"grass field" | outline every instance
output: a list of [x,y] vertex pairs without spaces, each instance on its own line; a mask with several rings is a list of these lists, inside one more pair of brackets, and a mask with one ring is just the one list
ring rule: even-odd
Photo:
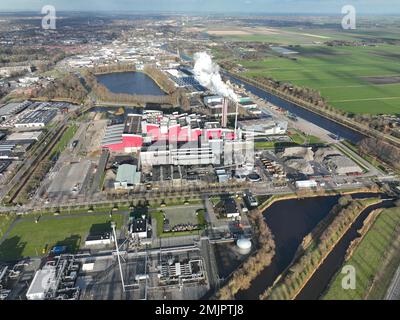
[[57,144],[52,151],[52,153],[51,157],[53,157],[56,153],[60,153],[64,151],[64,150],[68,145],[76,133],[78,129],[78,126],[76,125],[71,125],[65,132]]
[[14,215],[0,215],[0,239],[1,239],[8,229],[12,223],[14,221],[15,217]]
[[255,27],[252,28],[248,27],[235,26],[229,27],[213,26],[209,26],[206,31],[210,35],[222,37],[225,41],[264,42],[273,43],[283,45],[312,45],[318,42],[322,42],[332,40],[345,40],[350,41],[355,40],[359,41],[379,38],[389,40],[400,39],[400,28],[392,27],[387,26],[370,29],[360,28],[350,31],[345,31],[338,29],[319,28],[301,29],[294,27],[275,28]]
[[299,53],[296,60],[289,59],[284,57],[272,56],[262,61],[237,61],[249,70],[244,74],[251,77],[258,76],[268,76],[278,80],[289,82],[299,86],[310,87],[318,90],[333,106],[349,112],[377,114],[386,113],[400,113],[400,46],[381,45],[376,47],[341,47],[313,46],[294,48]]
[[[10,232],[7,237],[0,245],[0,260],[8,261],[30,256],[40,256],[47,252],[55,245],[64,245],[68,246],[70,251],[75,252],[85,240],[90,231],[94,232],[98,232],[110,229],[110,218],[107,214],[103,215],[81,216],[82,217],[72,216],[44,217],[36,224],[34,218],[27,218],[18,222]],[[119,214],[114,214],[112,220],[116,222],[118,228],[122,227],[123,219],[123,215]]]
[[[381,270],[385,256],[392,244],[395,234],[395,228],[400,225],[400,208],[391,208],[383,211],[378,217],[363,239],[353,253],[352,257],[344,264],[353,265],[356,269],[356,290],[345,290],[341,288],[341,283],[343,275],[337,274],[323,299],[332,300],[360,300],[364,299],[370,288],[376,274]],[[380,283],[385,282],[389,284],[394,271],[385,273],[384,279],[380,279]],[[379,290],[384,294],[385,288]],[[400,256],[399,252],[396,256]]]
[[[195,212],[199,212],[198,213],[197,217],[194,212],[190,212],[182,219],[183,215],[182,212],[176,215],[171,212],[166,212],[166,216],[170,221],[171,226],[181,223],[186,223],[190,222],[194,224],[200,224],[203,229],[206,225],[206,221],[204,215],[204,209],[200,209]],[[200,231],[198,230],[191,231],[173,232],[168,232],[164,233],[163,226],[164,228],[164,210],[162,211],[155,211],[151,212],[151,217],[156,220],[157,226],[157,236],[161,238],[175,237],[179,236],[198,235]],[[179,210],[185,210],[184,208]]]
[[255,142],[255,148],[260,150],[261,149],[269,149],[274,148],[285,147],[301,145],[306,145],[304,144],[310,145],[324,143],[319,138],[311,135],[307,136],[304,135],[300,132],[294,129],[289,130],[289,135],[292,140],[292,142],[285,142],[263,141],[259,141]]

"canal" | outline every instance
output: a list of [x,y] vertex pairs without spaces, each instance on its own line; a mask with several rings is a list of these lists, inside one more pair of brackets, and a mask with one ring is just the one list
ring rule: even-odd
[[[260,294],[273,284],[277,278],[291,263],[294,258],[298,248],[301,244],[305,236],[311,232],[329,213],[338,202],[340,195],[331,196],[286,200],[277,202],[270,206],[264,213],[264,219],[274,236],[276,248],[276,253],[270,265],[266,268],[252,281],[251,286],[248,290],[240,291],[236,296],[237,299],[250,300],[254,300],[258,299]],[[377,194],[361,194],[354,194],[352,198],[367,198],[381,196]],[[330,279],[328,275],[325,281],[329,282]]]
[[296,298],[296,300],[316,300],[322,297],[323,293],[325,292],[334,276],[339,270],[345,260],[346,253],[352,241],[359,237],[360,235],[358,231],[362,228],[364,222],[371,212],[380,208],[389,208],[394,206],[393,200],[389,200],[372,206],[363,211],[351,227],[330,253],[323,263],[314,274]]
[[268,92],[264,90],[242,81],[229,74],[225,73],[223,75],[233,82],[239,85],[243,85],[246,90],[259,97],[277,106],[290,112],[295,115],[324,129],[336,136],[343,138],[352,142],[353,143],[357,143],[362,140],[365,136],[357,132],[335,122],[316,114],[301,107],[293,103],[287,101]]
[[167,94],[157,85],[157,83],[146,74],[142,72],[117,72],[115,73],[101,74],[96,76],[99,83],[103,85],[113,93],[120,94],[144,95],[163,96]]

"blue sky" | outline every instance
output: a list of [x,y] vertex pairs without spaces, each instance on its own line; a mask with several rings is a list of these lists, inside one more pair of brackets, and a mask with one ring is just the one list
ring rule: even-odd
[[289,14],[302,13],[340,14],[341,6],[348,4],[354,5],[360,14],[400,14],[400,0],[0,0],[0,11],[12,11],[17,10],[36,11],[40,11],[43,5],[54,5],[58,11],[78,11],[82,10],[87,11],[157,11],[207,12],[230,13],[236,12],[243,13],[285,13]]

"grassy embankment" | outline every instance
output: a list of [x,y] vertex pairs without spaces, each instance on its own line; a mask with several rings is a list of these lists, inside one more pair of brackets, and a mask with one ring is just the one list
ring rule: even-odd
[[351,255],[344,264],[354,266],[356,270],[356,290],[343,290],[341,283],[343,277],[340,273],[336,274],[331,283],[329,288],[323,298],[327,300],[363,300],[367,298],[372,299],[383,299],[387,289],[400,261],[400,208],[393,208],[382,211],[376,219],[353,251]]
[[54,155],[62,153],[68,145],[76,133],[79,127],[74,124],[68,127],[68,128],[51,152],[50,157],[51,160],[54,156]]
[[319,223],[312,233],[304,238],[302,246],[304,253],[298,256],[292,265],[281,276],[279,280],[273,287],[266,290],[260,297],[262,299],[282,300],[294,299],[337,244],[346,233],[357,218],[366,208],[381,201],[377,198],[354,200],[348,200],[334,207],[328,217]]

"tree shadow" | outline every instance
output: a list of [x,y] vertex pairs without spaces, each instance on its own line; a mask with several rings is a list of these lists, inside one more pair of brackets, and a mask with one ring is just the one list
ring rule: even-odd
[[79,235],[71,235],[63,240],[56,243],[55,246],[63,246],[67,247],[66,252],[69,253],[76,253],[79,249],[81,245],[81,236]]
[[26,242],[21,242],[21,237],[17,236],[4,240],[1,244],[0,247],[0,261],[5,261],[3,262],[10,261],[18,260],[24,257],[22,254],[27,244]]
[[149,211],[148,207],[135,207],[133,211],[131,212],[130,217],[131,219],[135,219],[142,218],[143,215],[147,217],[149,215]]

